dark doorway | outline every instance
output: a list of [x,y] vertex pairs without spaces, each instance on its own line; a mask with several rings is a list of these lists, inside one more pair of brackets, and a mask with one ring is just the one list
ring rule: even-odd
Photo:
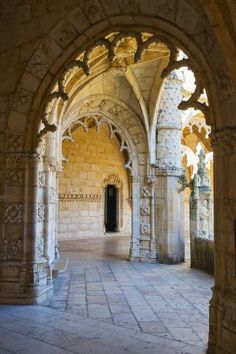
[[117,230],[117,190],[115,186],[113,185],[107,185],[105,189],[105,226],[106,232],[116,232]]

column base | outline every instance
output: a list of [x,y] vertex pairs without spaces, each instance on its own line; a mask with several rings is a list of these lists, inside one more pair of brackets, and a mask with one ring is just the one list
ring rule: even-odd
[[27,305],[40,304],[50,297],[53,296],[53,286],[51,283],[51,285],[40,290],[41,291],[34,290],[30,293],[27,294],[23,293],[15,293],[13,294],[8,292],[0,294],[0,304],[11,305],[15,304],[20,305]]

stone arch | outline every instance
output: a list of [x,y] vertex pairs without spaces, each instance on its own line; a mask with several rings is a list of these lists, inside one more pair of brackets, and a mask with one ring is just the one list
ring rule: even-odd
[[[157,34],[161,31],[170,38],[192,58],[196,60],[198,69],[202,70],[206,84],[210,105],[210,116],[207,123],[212,125],[216,131],[212,136],[212,140],[216,147],[219,160],[218,169],[223,175],[223,185],[227,185],[229,179],[224,171],[226,166],[231,167],[229,155],[235,153],[234,139],[235,135],[235,125],[230,116],[231,109],[225,110],[227,106],[234,107],[234,88],[226,67],[224,58],[216,41],[212,30],[200,3],[183,1],[112,1],[112,8],[107,1],[99,2],[95,0],[88,2],[82,2],[68,14],[67,19],[59,23],[42,41],[26,67],[15,92],[11,98],[11,106],[9,112],[8,132],[6,139],[6,151],[8,155],[6,168],[10,168],[12,158],[19,167],[26,170],[26,178],[25,195],[33,195],[34,187],[38,183],[37,174],[38,155],[34,153],[33,136],[39,131],[40,115],[40,108],[47,91],[54,83],[53,78],[58,72],[60,67],[82,48],[93,42],[93,38],[99,38],[101,34],[111,31],[121,31],[124,27],[141,31],[153,32]],[[231,322],[232,334],[234,329],[231,319],[235,317],[235,312],[231,298],[224,298],[224,290],[235,289],[234,256],[232,252],[233,226],[232,220],[235,219],[235,196],[229,203],[227,191],[219,198],[219,212],[218,225],[219,229],[218,254],[219,264],[222,269],[219,273],[217,281],[219,286],[214,289],[214,296],[211,304],[212,310],[212,336],[211,341],[212,347],[216,346],[217,333],[221,327],[223,317],[227,326]],[[8,301],[19,296],[27,302],[40,301],[50,289],[50,272],[46,274],[44,265],[34,263],[38,256],[34,254],[34,245],[29,246],[27,240],[24,240],[24,253],[32,256],[19,272],[21,281],[18,289],[14,284],[15,294],[7,295]],[[27,214],[27,221],[32,225],[24,229],[24,235],[30,234],[34,241],[39,245],[33,225],[38,222],[38,217],[43,218],[43,207],[30,202],[30,215]],[[11,199],[11,194],[6,192],[6,203],[13,203],[12,207],[20,211],[19,216],[23,207],[23,202]],[[150,195],[151,179],[148,179],[146,189],[150,192],[141,194],[147,199]],[[228,333],[225,326],[222,336],[226,343],[230,342],[226,338]],[[226,222],[226,231],[220,228],[222,219]],[[223,235],[228,240],[231,248],[226,248]],[[55,173],[58,166],[51,164],[50,167]],[[226,163],[220,160],[222,155],[226,154]],[[5,211],[6,220],[10,206],[8,205]],[[14,128],[18,122],[22,122],[21,127]],[[220,276],[221,272],[225,280],[221,283]],[[221,185],[217,179],[216,183],[219,190]],[[142,231],[147,232],[146,228],[142,226]],[[146,209],[141,212],[146,216]],[[225,308],[224,315],[220,309]],[[24,219],[20,217],[21,223]],[[24,203],[28,202],[27,197]]]
[[[51,35],[42,42],[28,64],[19,84],[14,97],[12,106],[13,110],[10,116],[10,123],[22,115],[27,116],[32,120],[39,119],[39,113],[38,111],[41,100],[45,93],[45,87],[48,87],[51,80],[51,76],[57,72],[62,63],[61,55],[63,51],[63,62],[74,52],[78,52],[76,48],[85,48],[89,38],[93,37],[98,37],[97,33],[106,33],[112,30],[120,29],[124,26],[132,27],[134,24],[136,29],[148,30],[146,23],[151,23],[152,32],[160,32],[160,29],[167,37],[172,39],[178,47],[182,48],[200,63],[199,67],[204,69],[203,71],[207,73],[206,81],[210,89],[210,101],[212,102],[211,96],[215,96],[214,103],[214,113],[211,114],[211,120],[213,125],[213,115],[214,119],[218,113],[217,102],[217,90],[221,89],[221,95],[220,99],[230,97],[232,93],[232,84],[227,74],[227,70],[223,64],[223,60],[211,29],[201,8],[195,9],[188,4],[182,3],[179,10],[175,1],[172,6],[165,9],[157,5],[150,4],[150,10],[141,6],[136,1],[138,17],[133,13],[132,6],[127,6],[121,10],[117,7],[113,10],[108,23],[107,5],[104,4],[103,15],[95,16],[91,14],[91,23],[97,23],[92,25],[86,20],[83,14],[83,9],[75,8],[71,13],[71,22],[61,22],[51,31]],[[183,13],[186,18],[193,18],[195,15],[196,20],[183,23],[180,19],[180,13]],[[32,142],[26,140],[25,150],[29,150],[32,146]],[[190,43],[189,38],[185,33],[191,33],[194,40]],[[215,58],[214,63],[208,63],[209,58]],[[216,88],[212,83],[215,76]],[[94,6],[100,7],[95,1]],[[82,30],[86,35],[80,35]],[[31,128],[37,129],[37,122],[35,126]],[[37,91],[37,98],[33,99]],[[32,137],[32,130],[28,135]],[[212,55],[209,57],[209,49]],[[45,47],[48,55],[45,54]],[[86,29],[90,30],[86,34]],[[29,85],[29,78],[31,82]]]
[[[97,122],[97,128],[101,124],[107,122],[110,129],[111,137],[115,136],[115,134],[119,134],[121,137],[120,145],[121,151],[126,150],[133,162],[133,170],[132,175],[137,176],[138,174],[138,166],[136,162],[137,160],[139,165],[147,167],[148,157],[148,148],[147,137],[143,127],[136,113],[125,103],[114,97],[107,95],[100,95],[90,95],[77,102],[67,113],[64,118],[64,122],[62,122],[62,134],[71,127],[76,116],[76,121],[77,121],[86,116],[97,116],[102,117]],[[87,129],[85,125],[83,129]]]

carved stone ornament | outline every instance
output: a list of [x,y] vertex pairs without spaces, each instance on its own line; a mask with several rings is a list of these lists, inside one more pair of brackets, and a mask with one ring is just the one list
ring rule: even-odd
[[39,173],[38,180],[39,187],[42,188],[45,186],[46,176],[46,175],[44,171],[40,171]]
[[40,281],[40,279],[44,278],[48,275],[47,274],[45,267],[45,263],[39,263],[37,264],[33,264],[33,265],[29,267],[28,274],[28,280],[29,284],[36,285],[38,285]]
[[38,220],[39,222],[43,222],[45,217],[45,205],[43,204],[39,204],[38,207]]
[[138,153],[138,162],[140,166],[141,166],[145,165],[145,153]]
[[36,257],[37,259],[41,259],[43,257],[44,247],[44,239],[42,235],[39,235],[36,240]]
[[101,202],[102,200],[102,195],[96,194],[86,194],[64,193],[60,193],[59,196],[59,201],[62,202]]
[[3,243],[3,247],[2,256],[3,260],[16,260],[21,259],[22,255],[22,247],[23,245],[22,240],[4,240]]
[[147,198],[151,197],[151,188],[149,186],[145,186],[141,188],[141,197],[143,198]]
[[7,144],[7,148],[8,152],[21,152],[23,149],[24,140],[24,136],[23,135],[15,134],[9,134],[8,137]]
[[110,184],[116,186],[116,188],[121,188],[122,184],[122,182],[117,175],[113,174],[111,175],[110,175],[104,179],[103,184],[105,186],[109,185]]
[[199,187],[201,190],[202,191],[210,191],[210,179],[208,175],[205,160],[205,153],[203,149],[201,149],[198,155],[199,159],[198,165],[197,174],[199,177]]
[[150,208],[146,206],[144,206],[140,208],[140,214],[143,216],[149,216],[150,214]]
[[23,204],[17,203],[8,203],[10,204],[6,204],[5,210],[5,214],[4,219],[6,223],[22,223],[23,221]]
[[27,113],[29,112],[32,100],[33,94],[31,91],[27,90],[23,87],[18,87],[18,88],[15,95],[14,94],[13,103],[13,109],[18,112],[23,113]]
[[150,229],[149,224],[145,223],[141,223],[140,226],[140,234],[143,235],[149,235],[150,233]]
[[24,181],[24,170],[20,169],[7,169],[6,172],[6,181],[7,185],[22,185]]
[[53,173],[56,173],[58,176],[62,171],[63,169],[61,164],[58,161],[54,160],[50,160],[49,163],[49,171]]

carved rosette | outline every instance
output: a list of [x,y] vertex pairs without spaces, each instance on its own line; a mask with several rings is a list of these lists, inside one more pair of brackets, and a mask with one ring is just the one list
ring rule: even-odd
[[4,219],[5,223],[22,223],[23,221],[23,204],[19,203],[10,203],[5,205],[5,214]]

